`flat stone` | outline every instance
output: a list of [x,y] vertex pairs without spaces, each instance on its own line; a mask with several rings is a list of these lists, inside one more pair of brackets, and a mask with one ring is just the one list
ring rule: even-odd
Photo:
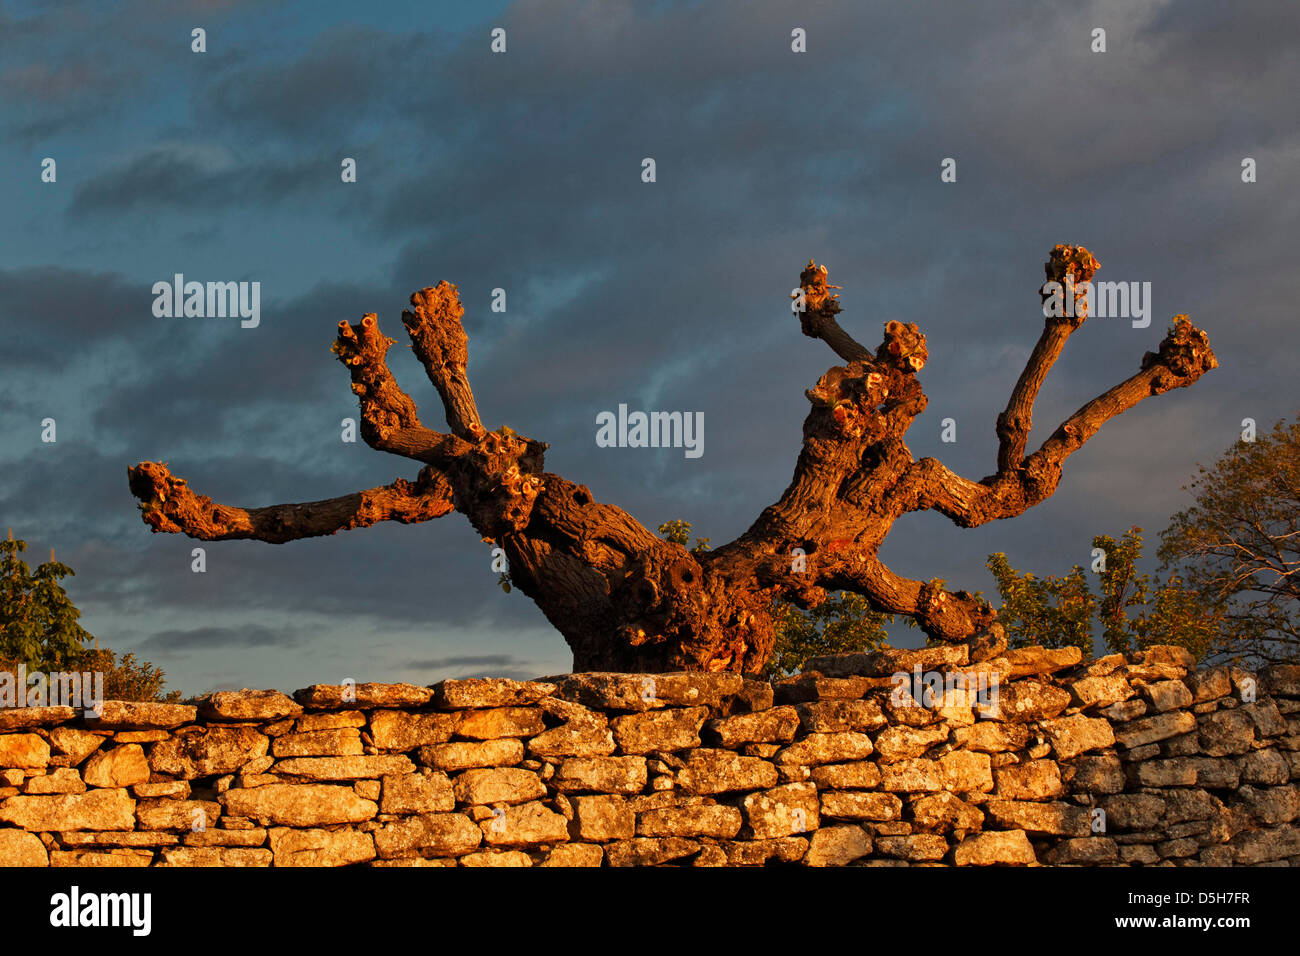
[[303,712],[302,706],[286,695],[276,690],[255,690],[243,689],[239,691],[226,691],[216,692],[199,699],[198,706],[198,716],[205,720],[258,721],[300,716]]
[[1122,793],[1106,798],[1101,804],[1106,813],[1108,829],[1144,830],[1154,827],[1163,817],[1166,806],[1165,802],[1161,797],[1140,793]]
[[1023,749],[1028,744],[1029,730],[1021,724],[1005,724],[995,721],[981,721],[971,726],[956,728],[953,732],[954,745],[960,749],[992,754]]
[[455,732],[457,736],[478,740],[487,740],[511,737],[529,737],[542,733],[545,729],[542,711],[536,707],[520,707],[516,706],[462,711]]
[[637,756],[575,758],[565,758],[549,782],[550,786],[562,792],[638,793],[646,786],[648,775],[645,757]]
[[602,718],[601,724],[568,724],[543,731],[530,739],[527,744],[528,753],[533,757],[550,758],[572,756],[608,756],[617,749],[613,732],[606,726]]
[[524,760],[524,746],[519,740],[510,737],[480,742],[452,742],[420,747],[417,757],[421,763],[433,768],[446,771],[515,765]]
[[231,789],[219,797],[229,816],[248,818],[264,825],[270,824],[295,827],[311,827],[334,824],[362,822],[373,818],[378,811],[377,803],[358,797],[350,787],[324,784],[271,784],[251,789]]
[[917,798],[912,804],[912,820],[916,826],[946,832],[954,830],[969,831],[982,829],[985,817],[979,807],[965,801],[951,793],[944,792]]
[[1106,719],[1087,717],[1081,713],[1040,722],[1042,727],[1049,738],[1058,759],[1069,759],[1087,751],[1103,749],[1114,746],[1116,739],[1112,726]]
[[1165,715],[1185,718],[1184,732],[1195,728],[1199,731],[1202,753],[1206,756],[1216,757],[1243,754],[1250,750],[1255,739],[1255,723],[1250,716],[1239,709],[1213,712],[1197,718],[1185,713]]
[[740,675],[731,673],[703,673],[625,674],[595,672],[569,675],[557,680],[556,696],[601,710],[622,710],[638,712],[666,707],[682,707],[703,706],[715,710],[720,708],[725,698],[741,693],[744,681]]
[[156,782],[137,784],[132,788],[135,796],[139,798],[165,798],[182,800],[188,798],[191,792],[190,784],[186,781],[180,780],[161,780]]
[[300,733],[305,733],[346,728],[363,728],[367,722],[365,713],[359,710],[346,710],[323,713],[305,713],[295,721],[295,730]]
[[791,706],[781,706],[766,710],[707,721],[706,731],[712,742],[725,749],[733,749],[748,743],[787,743],[793,740],[800,725],[800,715],[796,708]]
[[418,707],[428,703],[435,695],[431,689],[405,683],[361,683],[353,685],[332,685],[318,684],[294,691],[293,698],[307,709],[323,710]]
[[1119,849],[1114,840],[1106,837],[1080,837],[1061,841],[1048,852],[1046,862],[1057,864],[1089,864],[1093,865],[1114,863],[1119,858]]
[[455,710],[474,708],[491,708],[532,705],[556,692],[556,684],[546,681],[521,681],[502,678],[472,678],[456,680],[445,680],[432,686],[434,704],[439,708]]
[[611,843],[605,846],[605,857],[610,866],[618,867],[637,866],[652,866],[666,863],[692,855],[700,851],[700,845],[697,841],[671,837],[667,838],[637,838]]
[[453,784],[455,800],[467,805],[516,804],[530,802],[544,797],[547,793],[546,786],[536,772],[514,768],[469,769],[457,776]]
[[919,757],[936,745],[947,741],[949,732],[947,727],[939,724],[925,727],[915,728],[904,726],[888,727],[877,736],[875,746],[881,762],[886,763],[908,758]]
[[492,851],[481,851],[464,856],[459,859],[459,865],[465,867],[531,867],[533,863],[531,857],[525,852],[516,850]]
[[54,867],[74,867],[78,868],[99,867],[146,867],[152,865],[154,854],[152,850],[123,848],[107,850],[74,850],[70,851],[52,850],[49,855],[49,866]]
[[72,765],[80,764],[83,760],[103,744],[107,738],[99,734],[68,727],[55,727],[49,733],[50,744],[60,752],[67,755]]
[[1259,681],[1266,693],[1276,697],[1300,698],[1300,664],[1272,664],[1262,669],[1259,674]]
[[987,710],[1008,723],[1022,723],[1055,717],[1064,711],[1070,703],[1070,693],[1061,688],[1035,681],[1025,680],[1000,685],[996,702]]
[[718,839],[730,839],[736,836],[742,825],[741,811],[733,807],[702,805],[662,809],[638,814],[637,835],[644,837],[706,837]]
[[276,774],[314,780],[343,780],[374,779],[393,774],[413,773],[416,767],[405,755],[365,755],[359,756],[288,758],[277,762],[271,769]]
[[24,793],[31,794],[61,794],[85,792],[86,788],[85,784],[76,770],[71,768],[57,768],[50,771],[45,775],[28,778],[22,788]]
[[913,834],[909,835],[879,835],[875,838],[874,845],[875,852],[882,855],[917,862],[935,861],[942,860],[947,854],[949,848],[946,840],[941,836],[933,834]]
[[197,829],[204,830],[215,827],[221,816],[222,808],[219,803],[211,801],[164,799],[143,799],[136,805],[136,817],[140,828],[155,831],[183,831],[192,832]]
[[465,815],[457,813],[436,813],[410,817],[386,825],[374,832],[375,847],[379,856],[386,859],[416,852],[421,852],[441,856],[459,856],[469,853],[482,843],[483,831]]
[[888,721],[878,700],[841,700],[831,699],[803,703],[796,706],[800,728],[804,733],[857,732],[876,731],[886,726]]
[[780,680],[773,685],[774,701],[777,705],[789,705],[820,700],[839,699],[859,699],[876,686],[876,679],[861,677],[840,678],[824,677],[814,674],[804,674]]
[[1010,800],[1022,800],[1037,801],[1065,795],[1059,768],[1055,762],[1050,760],[1032,760],[1021,764],[1011,765],[994,770],[996,793],[999,798]]
[[945,790],[942,769],[938,761],[923,759],[908,759],[881,766],[881,789],[886,791],[907,792],[920,792]]
[[360,732],[357,728],[338,728],[304,733],[289,733],[275,738],[271,744],[271,753],[276,757],[325,756],[358,756],[364,753]]
[[785,863],[799,862],[806,854],[809,843],[807,839],[800,837],[788,837],[775,839],[731,842],[723,844],[728,866],[763,866],[773,859]]
[[707,795],[740,791],[770,789],[778,783],[778,774],[775,766],[767,761],[759,758],[741,756],[725,750],[702,748],[692,752],[683,768],[677,773],[677,784],[689,793]]
[[837,763],[862,759],[871,755],[874,750],[871,740],[866,734],[853,732],[810,734],[778,751],[774,759],[777,764],[809,766],[827,763]]
[[1122,674],[1109,674],[1102,676],[1091,676],[1078,679],[1070,683],[1067,689],[1074,703],[1081,707],[1106,707],[1128,700],[1137,692]]
[[971,793],[991,791],[994,785],[990,756],[986,754],[957,751],[951,751],[938,759],[944,789],[959,793]]
[[903,805],[901,800],[892,793],[884,793],[857,791],[828,791],[821,794],[821,816],[839,820],[893,821],[901,819]]
[[822,827],[812,834],[810,845],[803,859],[806,865],[816,867],[843,866],[872,853],[872,839],[860,826],[850,825],[842,826]]
[[1130,749],[1162,740],[1189,732],[1196,727],[1196,719],[1191,713],[1177,711],[1157,715],[1124,723],[1113,729],[1117,742]]
[[1082,659],[1082,651],[1079,647],[1073,646],[1054,648],[1033,646],[1003,651],[1001,655],[1009,662],[1010,668],[1009,677],[1013,679],[1025,676],[1050,674],[1079,664]]
[[884,649],[874,652],[811,657],[804,665],[805,671],[814,671],[828,677],[864,676],[871,677],[886,677],[901,673],[909,674],[919,667],[921,671],[939,671],[969,665],[969,647],[964,644],[952,644],[913,650],[899,649]]
[[1146,685],[1141,688],[1142,695],[1150,704],[1152,710],[1158,713],[1184,708],[1193,703],[1193,694],[1183,682],[1178,680],[1165,680]]
[[614,718],[611,725],[617,746],[624,754],[643,754],[657,751],[666,752],[693,749],[700,746],[699,732],[709,713],[707,706],[686,708],[674,708],[630,714]]
[[101,715],[98,719],[84,718],[88,729],[123,729],[132,730],[171,729],[196,721],[197,707],[189,705],[143,702],[103,701]]
[[32,832],[44,832],[86,830],[129,830],[135,827],[135,803],[124,789],[98,789],[76,794],[29,796],[12,796],[0,803],[0,821]]
[[741,808],[744,814],[747,838],[759,840],[771,840],[811,832],[820,826],[820,803],[816,786],[811,783],[791,783],[748,795],[742,800]]
[[48,854],[45,846],[38,837],[31,833],[16,829],[0,829],[0,867],[46,867],[49,863]]
[[1060,802],[1040,803],[999,800],[991,800],[983,808],[990,821],[1000,827],[1043,834],[1074,836],[1085,836],[1091,834],[1091,817],[1088,810],[1074,805]]
[[366,862],[376,857],[374,841],[370,834],[347,829],[335,830],[274,828],[269,831],[270,850],[276,867],[334,867]]
[[273,864],[273,852],[266,849],[217,847],[185,847],[167,848],[162,850],[162,860],[156,865],[170,867],[267,867]]
[[968,837],[953,849],[954,863],[958,866],[1023,865],[1037,863],[1033,848],[1023,830],[988,831]]
[[379,749],[405,752],[420,747],[444,743],[450,740],[460,720],[459,715],[443,713],[410,713],[394,710],[378,710],[371,714],[370,729],[375,746]]
[[604,858],[604,850],[600,847],[592,844],[562,844],[554,848],[540,865],[542,867],[600,867]]
[[269,739],[255,728],[210,726],[185,728],[176,732],[171,739],[155,744],[149,756],[149,764],[153,771],[160,774],[191,779],[202,777],[233,773],[253,759],[266,755],[269,747]]
[[62,706],[45,706],[16,708],[0,707],[0,731],[52,726],[75,719],[79,712],[73,708]]
[[1220,699],[1232,693],[1232,684],[1228,669],[1221,667],[1211,667],[1190,672],[1185,679],[1185,683],[1193,695],[1193,702],[1198,704]]
[[875,789],[880,785],[881,775],[879,767],[874,763],[867,761],[860,761],[841,764],[821,765],[811,768],[811,780],[818,788],[839,790],[856,789]]
[[635,836],[636,824],[636,814],[623,797],[611,795],[596,795],[592,796],[577,796],[573,798],[574,816],[568,827],[572,839],[590,841],[628,840]]

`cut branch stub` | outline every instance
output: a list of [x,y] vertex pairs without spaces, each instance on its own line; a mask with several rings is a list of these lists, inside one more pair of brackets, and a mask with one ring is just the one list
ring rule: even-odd
[[468,440],[477,440],[485,433],[467,377],[468,341],[462,323],[464,311],[454,284],[442,280],[436,287],[428,287],[412,295],[410,301],[415,311],[403,311],[402,318],[414,350],[443,401],[449,426],[453,433]]

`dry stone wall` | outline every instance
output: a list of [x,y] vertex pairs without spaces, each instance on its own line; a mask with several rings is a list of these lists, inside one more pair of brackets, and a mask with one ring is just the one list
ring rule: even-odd
[[[729,674],[576,674],[530,682],[499,679],[449,680],[428,688],[403,684],[315,685],[288,696],[275,691],[222,692],[189,705],[107,702],[97,721],[61,707],[0,710],[0,866],[311,866],[962,865],[1292,865],[1300,861],[1300,666],[1279,666],[1254,674],[1227,668],[1198,669],[1186,653],[1170,647],[1082,662],[1078,651],[959,646],[817,659],[804,674],[772,684]],[[953,675],[996,677],[996,716],[984,716]],[[899,691],[899,675],[943,674],[948,690],[932,699]]]

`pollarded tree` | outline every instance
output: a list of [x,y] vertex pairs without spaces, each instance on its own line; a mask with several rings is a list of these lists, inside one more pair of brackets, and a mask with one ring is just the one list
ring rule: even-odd
[[914,459],[903,438],[928,401],[916,377],[927,359],[926,339],[915,324],[888,322],[879,347],[868,350],[840,326],[825,267],[808,263],[794,296],[803,334],[823,341],[847,364],[830,368],[806,394],[811,403],[793,482],[739,539],[700,554],[661,538],[616,506],[597,502],[589,488],[544,470],[545,442],[482,426],[467,376],[467,339],[455,285],[445,282],[414,294],[402,318],[415,352],[443,402],[449,432],[428,429],[386,365],[387,339],[372,313],[355,325],[341,321],[333,350],[348,369],[360,404],[362,437],[373,448],[422,463],[418,478],[323,501],[248,509],[216,504],[170,473],[165,464],[144,462],[129,470],[130,486],[151,529],[209,540],[249,538],[279,543],[392,521],[416,523],[460,511],[480,534],[506,550],[511,583],[534,600],[573,650],[575,670],[757,672],[770,657],[774,641],[773,600],[815,608],[834,590],[861,594],[878,611],[911,617],[932,640],[964,641],[979,633],[995,617],[991,606],[973,594],[897,575],[878,558],[879,548],[900,516],[933,508],[963,528],[1017,515],[1055,492],[1064,461],[1105,423],[1150,396],[1191,384],[1217,364],[1205,333],[1179,315],[1156,352],[1146,352],[1138,372],[1075,411],[1034,453],[1025,455],[1036,393],[1070,336],[1087,317],[1087,290],[1098,263],[1083,247],[1056,246],[1045,267],[1046,277],[1062,285],[1072,276],[1072,306],[1043,290],[1045,328],[996,425],[1000,443],[995,473],[973,482],[932,458]]

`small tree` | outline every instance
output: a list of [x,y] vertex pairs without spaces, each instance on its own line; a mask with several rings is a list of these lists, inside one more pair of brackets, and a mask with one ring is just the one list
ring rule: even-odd
[[1098,571],[1100,596],[1093,595],[1085,570],[1076,564],[1066,575],[1042,577],[1012,569],[1004,553],[989,555],[988,566],[997,581],[1003,604],[997,620],[1005,626],[1010,646],[1080,647],[1086,656],[1093,655],[1096,630],[1111,653],[1126,653],[1156,644],[1182,646],[1200,659],[1209,654],[1222,622],[1219,607],[1186,587],[1176,575],[1171,575],[1162,583],[1153,583],[1150,575],[1136,571],[1143,550],[1142,528],[1132,527],[1118,540],[1106,534],[1093,537],[1092,546],[1105,554],[1104,570]]
[[118,659],[113,650],[86,647],[94,638],[77,623],[81,614],[58,582],[76,572],[52,557],[33,572],[20,556],[28,547],[22,539],[14,539],[11,530],[7,541],[0,541],[0,652],[0,670],[15,673],[20,666],[31,672],[83,671],[104,673],[103,698],[116,700],[177,702],[181,696],[179,690],[164,694],[165,672],[146,661],[136,661],[131,652]]
[[1270,432],[1253,441],[1237,440],[1211,468],[1198,467],[1198,475],[1186,489],[1194,494],[1195,505],[1174,515],[1162,538],[1159,554],[1164,567],[1176,571],[1197,601],[1220,611],[1223,627],[1213,636],[1211,653],[1217,658],[1245,662],[1294,662],[1300,659],[1300,415],[1293,421],[1279,420]]
[[59,670],[79,657],[92,636],[77,623],[81,613],[73,604],[59,582],[75,573],[71,568],[51,558],[37,567],[34,573],[20,556],[27,548],[24,540],[15,540],[10,529],[8,540],[0,543],[0,658],[24,664],[29,670]]

